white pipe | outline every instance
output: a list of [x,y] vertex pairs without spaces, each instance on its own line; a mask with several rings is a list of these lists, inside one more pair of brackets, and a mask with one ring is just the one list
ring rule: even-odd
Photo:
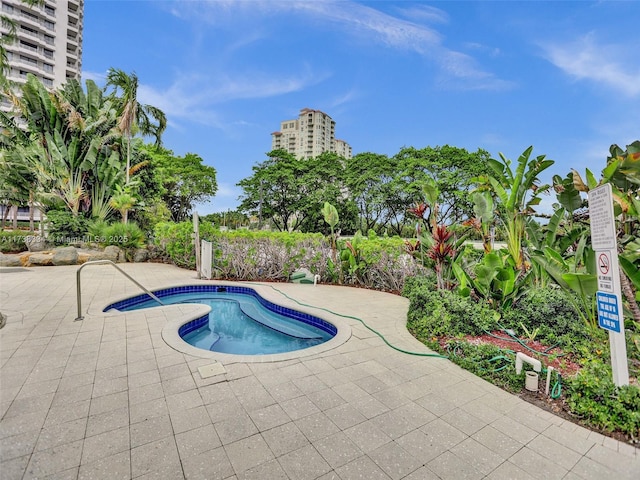
[[319,274],[315,274],[317,275],[314,275],[314,285],[318,285],[316,284],[320,281],[321,277]]
[[549,395],[550,382],[551,376],[551,372],[553,369],[553,367],[549,366],[547,368],[547,374],[546,383],[545,394],[548,395]]
[[541,372],[542,366],[540,361],[529,356],[519,351],[516,355],[515,366],[516,370],[516,374],[520,374],[522,370],[523,364],[524,362],[528,363],[533,366],[534,371]]

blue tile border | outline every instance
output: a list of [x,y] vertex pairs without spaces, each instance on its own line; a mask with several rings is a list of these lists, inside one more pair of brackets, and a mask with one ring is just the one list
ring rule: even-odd
[[195,330],[196,330],[208,324],[209,320],[209,316],[208,314],[193,320],[182,325],[178,330],[178,334],[183,337]]
[[[313,326],[333,336],[337,335],[337,327],[331,323],[315,316],[273,303],[263,298],[253,289],[248,287],[228,285],[187,285],[163,289],[153,292],[158,298],[161,298],[179,294],[192,293],[207,293],[226,292],[251,296],[257,299],[262,306],[271,311]],[[112,303],[104,308],[103,312],[113,309],[120,311],[128,311],[133,307],[153,299],[147,294],[142,294],[127,299]],[[189,322],[181,327],[179,333],[181,337],[194,330],[204,325],[208,320],[208,315]]]

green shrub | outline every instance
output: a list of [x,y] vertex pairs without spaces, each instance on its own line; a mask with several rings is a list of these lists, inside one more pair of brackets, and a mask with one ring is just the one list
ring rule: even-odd
[[19,253],[27,250],[27,247],[25,243],[25,238],[31,233],[19,230],[13,231],[0,231],[0,253]]
[[410,302],[407,327],[419,340],[430,337],[466,335],[479,335],[486,331],[495,328],[497,317],[496,312],[484,304],[475,302],[467,297],[462,297],[453,292],[442,290],[435,291],[428,285],[423,285],[412,289],[408,296]]
[[75,216],[69,210],[49,210],[46,212],[48,231],[47,240],[56,245],[62,245],[82,243],[87,240],[87,235],[89,224],[89,220],[80,214]]
[[417,290],[422,289],[431,290],[436,291],[436,280],[435,273],[431,275],[421,275],[413,276],[406,278],[402,292],[402,296],[409,298],[411,298],[412,293]]
[[525,369],[520,374],[516,374],[513,366],[515,359],[513,352],[508,352],[490,344],[472,344],[468,342],[459,340],[452,340],[447,343],[446,349],[440,350],[447,355],[449,359],[461,367],[480,377],[490,381],[494,384],[514,393],[521,391],[525,381]]
[[131,222],[127,223],[117,222],[107,226],[104,230],[100,243],[104,245],[114,245],[124,249],[131,249],[142,248],[146,242],[146,236],[136,223]]
[[511,328],[521,336],[525,336],[525,330],[531,332],[539,329],[535,339],[547,344],[559,344],[563,346],[570,346],[580,339],[589,340],[589,335],[584,324],[580,319],[572,305],[566,297],[573,293],[552,287],[531,289],[509,308],[502,311],[501,325],[507,328]]
[[595,360],[586,364],[575,377],[565,379],[565,391],[566,401],[572,412],[577,415],[590,426],[609,432],[621,431],[636,441],[640,439],[640,389],[633,385],[618,387],[613,384],[611,368],[600,360]]
[[[165,252],[166,257],[177,266],[185,268],[195,268],[195,249],[192,236],[193,232],[193,224],[189,222],[176,223],[170,222],[162,222],[155,225],[154,232],[153,241],[155,245]],[[202,238],[209,237],[214,228],[206,223],[200,224],[200,233]]]
[[133,250],[144,247],[146,243],[146,236],[136,223],[132,222],[127,223],[117,222],[110,224],[101,220],[96,220],[88,228],[88,241],[99,244],[103,246],[115,245],[124,250],[126,256],[128,260],[132,260],[133,254]]
[[[215,278],[234,280],[259,280],[286,281],[296,269],[303,267],[320,276],[323,282],[337,281],[339,276],[329,268],[331,253],[329,241],[321,234],[241,230],[222,232],[207,223],[200,223],[200,238],[213,242],[213,258],[212,265]],[[358,246],[359,268],[352,270],[347,280],[352,283],[387,291],[400,291],[406,277],[415,275],[420,269],[415,262],[402,251],[403,241],[398,238],[378,238],[368,239],[363,237]],[[159,223],[154,230],[154,243],[165,255],[168,260],[181,267],[195,268],[195,249],[192,237],[193,227],[191,222],[176,223]],[[344,239],[341,247],[346,248]]]

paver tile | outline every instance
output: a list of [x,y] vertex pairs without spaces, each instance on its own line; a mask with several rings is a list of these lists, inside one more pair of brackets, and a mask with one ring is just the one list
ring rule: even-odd
[[395,480],[402,478],[408,475],[419,468],[424,464],[423,461],[417,458],[402,448],[396,442],[392,442],[382,446],[368,454],[368,455],[385,473]]
[[300,480],[308,480],[315,479],[331,470],[330,466],[312,445],[308,445],[301,448],[285,454],[278,458],[279,463],[290,478]]
[[127,454],[127,466],[128,464],[128,454],[131,447],[129,425],[118,429],[85,438],[82,453],[81,464],[88,464],[97,462],[113,455],[118,455],[124,452]]
[[[132,292],[128,281],[109,269],[89,269],[83,278],[86,320],[75,323],[74,282],[77,266],[37,268],[16,273],[4,308],[20,312],[19,323],[12,316],[0,333],[0,441],[2,478],[109,479],[275,479],[304,480],[389,479],[422,480],[451,478],[601,480],[640,479],[640,450],[565,420],[501,390],[444,359],[410,356],[389,348],[381,339],[354,320],[328,315],[352,328],[348,342],[320,354],[274,362],[221,362],[225,373],[203,380],[197,368],[211,364],[211,358],[198,358],[173,350],[162,338],[166,322],[175,320],[177,309],[101,314],[101,309],[109,299],[119,299]],[[428,352],[405,328],[408,300],[397,295],[328,285],[308,286],[282,283],[277,287],[291,298],[365,319],[397,347]],[[195,282],[195,273],[171,266],[151,263],[123,265],[133,276],[152,288]],[[297,308],[296,303],[257,284],[273,301]],[[26,302],[19,295],[36,289],[47,292]],[[179,307],[180,315],[193,313],[193,306]]]
[[344,432],[338,432],[334,434],[323,438],[313,443],[313,445],[316,449],[329,464],[334,469],[346,464],[364,455],[362,451]]
[[245,438],[224,446],[224,449],[231,464],[236,474],[240,474],[261,464],[271,460],[275,459],[274,455],[260,433],[252,436]]

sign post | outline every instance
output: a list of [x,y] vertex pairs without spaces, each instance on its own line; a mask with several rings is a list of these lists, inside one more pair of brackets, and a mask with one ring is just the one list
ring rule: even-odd
[[599,327],[609,330],[609,336],[613,377],[614,385],[620,386],[629,384],[628,364],[624,331],[624,323],[617,246],[612,190],[610,184],[604,184],[589,191],[588,197],[592,244],[596,258],[598,289],[596,296],[598,319]]

